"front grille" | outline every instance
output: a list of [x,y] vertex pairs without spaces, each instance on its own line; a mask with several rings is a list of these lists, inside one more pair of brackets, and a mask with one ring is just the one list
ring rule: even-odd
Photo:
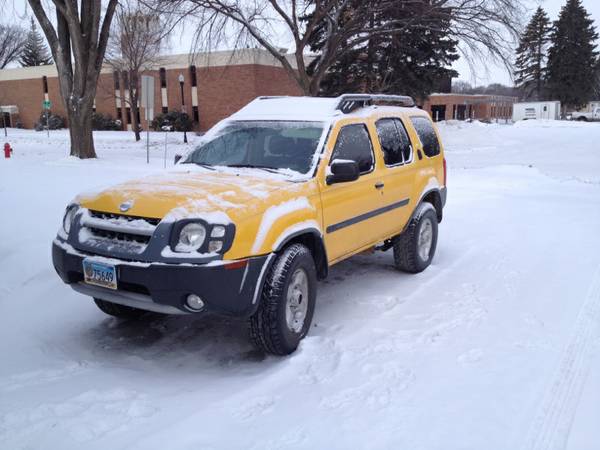
[[150,236],[138,235],[137,234],[118,232],[105,230],[93,227],[88,227],[88,229],[93,236],[102,239],[106,239],[119,241],[126,242],[136,242],[142,244],[146,244],[150,241]]
[[93,247],[102,246],[106,244],[117,247],[126,252],[139,254],[143,252],[149,242],[160,219],[129,216],[92,210],[88,210],[82,217],[82,229],[83,233],[80,234],[80,242],[85,243]]
[[105,220],[115,219],[120,220],[125,220],[131,222],[135,220],[141,220],[145,221],[150,224],[155,226],[159,223],[161,219],[155,218],[151,218],[132,216],[102,212],[93,210],[88,210],[91,217],[100,219]]

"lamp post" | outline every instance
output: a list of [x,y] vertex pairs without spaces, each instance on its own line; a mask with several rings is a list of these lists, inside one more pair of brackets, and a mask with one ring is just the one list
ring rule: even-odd
[[[182,113],[186,113],[185,109],[184,92],[183,88],[184,84],[184,75],[180,73],[178,78],[180,86],[181,97]],[[184,143],[188,143],[186,130],[184,125]]]

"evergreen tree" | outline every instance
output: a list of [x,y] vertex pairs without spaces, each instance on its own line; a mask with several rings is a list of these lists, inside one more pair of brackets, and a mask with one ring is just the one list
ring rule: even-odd
[[52,64],[52,60],[43,37],[38,33],[33,16],[31,19],[31,28],[27,35],[27,38],[20,57],[20,64],[24,67],[47,65]]
[[555,23],[551,35],[551,45],[548,56],[547,75],[548,89],[552,98],[561,101],[564,108],[577,108],[583,106],[591,100],[595,92],[596,86],[596,70],[598,62],[598,53],[596,49],[595,42],[598,36],[593,25],[593,21],[579,0],[567,0],[566,5],[562,8],[558,19]]
[[540,6],[536,11],[521,37],[519,46],[517,50],[517,56],[515,64],[516,69],[514,74],[516,87],[521,90],[524,99],[529,99],[542,100],[543,94],[544,80],[546,77],[546,53],[551,31],[550,20],[543,9]]
[[[367,41],[355,48],[347,48],[329,70],[321,85],[321,95],[337,95],[349,92],[376,92],[409,95],[419,99],[424,99],[434,90],[441,79],[454,77],[458,74],[448,67],[459,57],[456,50],[457,42],[448,37],[449,24],[446,15],[440,10],[435,14],[423,14],[422,8],[428,8],[428,2],[409,2],[402,0],[390,2],[386,0],[370,0],[374,2],[386,2],[391,6],[380,14],[369,17],[369,28],[373,30],[383,27],[386,21],[412,21],[412,25],[399,32],[382,34],[373,33]],[[317,37],[311,44],[311,49],[319,54],[321,47],[321,35],[317,33]],[[345,20],[354,20],[351,16]]]

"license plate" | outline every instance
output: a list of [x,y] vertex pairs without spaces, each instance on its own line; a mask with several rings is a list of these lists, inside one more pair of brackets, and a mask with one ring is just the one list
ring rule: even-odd
[[116,268],[114,265],[103,263],[88,259],[83,259],[84,281],[86,283],[112,289],[117,289],[117,279]]

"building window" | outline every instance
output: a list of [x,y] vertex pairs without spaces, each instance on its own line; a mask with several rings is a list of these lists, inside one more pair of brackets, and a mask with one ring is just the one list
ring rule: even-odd
[[160,82],[160,86],[161,88],[165,88],[167,87],[166,74],[166,69],[164,68],[160,68],[159,70]]
[[47,77],[45,76],[42,77],[43,85],[43,90],[44,94],[47,94],[48,92],[48,88]]
[[129,89],[129,78],[127,72],[122,72],[123,82],[124,89]]
[[127,124],[131,124],[131,118],[132,118],[131,114],[131,110],[128,106],[126,109],[126,120]]
[[167,106],[163,106],[162,108],[162,112],[163,114],[167,114],[168,112],[168,108]]
[[192,65],[189,70],[190,70],[190,72],[191,86],[193,87],[197,86],[197,85],[196,66]]
[[114,82],[114,87],[115,91],[119,91],[120,89],[120,81],[118,72],[114,72],[113,74]]
[[193,121],[195,122],[199,122],[199,113],[198,106],[194,106],[192,107],[193,115]]
[[117,107],[116,110],[116,116],[117,120],[121,120],[122,118],[122,109],[121,107]]

